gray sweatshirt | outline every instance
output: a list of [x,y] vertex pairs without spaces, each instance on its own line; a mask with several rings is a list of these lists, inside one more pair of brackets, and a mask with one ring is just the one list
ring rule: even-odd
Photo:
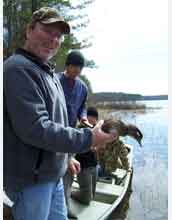
[[3,159],[4,179],[4,189],[15,189],[19,190],[26,186],[38,183],[52,181],[58,181],[64,174],[67,167],[68,157],[68,153],[77,153],[89,151],[92,140],[92,134],[90,129],[75,129],[68,126],[68,119],[64,94],[58,78],[54,77],[54,73],[51,67],[42,63],[39,59],[22,49],[18,49],[16,53],[9,58],[4,63],[4,136],[4,155]]

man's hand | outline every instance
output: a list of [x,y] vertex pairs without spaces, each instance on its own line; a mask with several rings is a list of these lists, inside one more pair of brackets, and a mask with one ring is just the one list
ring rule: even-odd
[[89,123],[88,119],[85,117],[84,117],[80,119],[80,123],[90,128],[91,128],[95,127],[93,125]]
[[68,168],[69,172],[73,175],[78,174],[80,171],[80,162],[78,161],[73,157],[72,157],[69,162],[69,164]]
[[118,138],[118,134],[114,132],[113,135],[111,132],[110,134],[106,133],[101,130],[101,127],[104,121],[102,120],[100,120],[97,124],[92,130],[93,137],[92,142],[92,146],[93,150],[95,147],[98,151],[98,148],[101,148],[105,146],[105,144],[110,143],[116,139]]

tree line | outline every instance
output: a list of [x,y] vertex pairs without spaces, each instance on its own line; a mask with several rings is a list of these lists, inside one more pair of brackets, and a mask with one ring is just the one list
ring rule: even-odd
[[[25,29],[27,24],[30,20],[31,16],[33,12],[41,7],[47,7],[45,6],[53,7],[57,8],[62,16],[64,16],[65,20],[72,23],[72,31],[70,35],[65,37],[64,41],[56,56],[53,58],[53,62],[55,62],[57,67],[57,72],[63,71],[66,58],[69,51],[75,49],[80,50],[84,48],[90,47],[92,45],[90,41],[91,36],[80,40],[79,41],[77,37],[77,33],[81,30],[87,27],[89,22],[88,15],[84,11],[94,0],[77,0],[74,6],[73,1],[67,0],[4,0],[3,3],[3,58],[5,59],[11,55],[15,50],[16,48],[21,47],[24,41],[25,37]],[[86,83],[89,89],[89,92],[92,92],[91,84],[85,75],[81,77]],[[94,60],[89,60],[89,58],[86,62],[86,67],[94,68],[95,66]]]
[[144,96],[140,94],[131,94],[119,92],[100,92],[98,93],[94,93],[89,96],[89,102],[94,103],[96,103],[101,102],[99,103],[106,102],[110,102],[127,101],[133,101],[150,100],[166,100],[168,99],[168,95],[164,95]]

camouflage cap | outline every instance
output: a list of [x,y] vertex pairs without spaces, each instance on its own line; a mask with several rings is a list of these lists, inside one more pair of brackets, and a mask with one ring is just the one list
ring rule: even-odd
[[41,9],[35,11],[32,16],[32,21],[39,22],[43,24],[48,24],[57,23],[57,26],[62,30],[63,34],[69,34],[70,32],[70,27],[68,23],[64,21],[63,17],[60,16],[58,12],[55,8],[47,7],[44,7],[40,8]]

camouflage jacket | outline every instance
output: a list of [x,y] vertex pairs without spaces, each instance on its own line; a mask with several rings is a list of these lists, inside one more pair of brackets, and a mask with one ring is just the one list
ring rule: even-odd
[[127,147],[121,140],[117,139],[111,143],[107,144],[105,149],[101,149],[97,152],[98,156],[98,160],[101,167],[104,168],[105,171],[109,173],[114,171],[118,168],[123,168],[128,170],[129,168],[129,163],[128,158],[127,156],[129,151]]

